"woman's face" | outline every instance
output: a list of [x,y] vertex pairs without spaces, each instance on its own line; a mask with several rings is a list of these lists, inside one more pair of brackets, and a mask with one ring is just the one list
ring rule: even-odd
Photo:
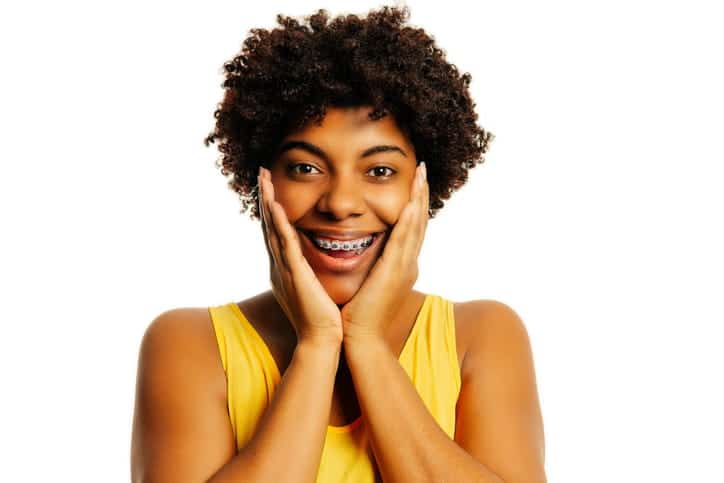
[[[412,182],[417,164],[414,149],[390,114],[374,122],[366,117],[372,108],[366,107],[329,108],[320,126],[313,123],[289,135],[282,141],[277,155],[270,167],[276,200],[282,205],[291,224],[298,232],[304,256],[331,298],[338,306],[347,303],[360,287],[382,251],[391,230],[410,197]],[[336,244],[339,248],[346,241],[350,250],[334,250]]]

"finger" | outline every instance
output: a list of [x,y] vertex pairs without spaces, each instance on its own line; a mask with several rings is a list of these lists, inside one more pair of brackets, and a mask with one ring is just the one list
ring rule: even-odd
[[414,225],[419,202],[419,175],[420,171],[418,167],[413,178],[410,199],[401,212],[395,225],[390,233],[390,237],[385,247],[383,255],[390,259],[398,259],[402,258],[410,241],[416,242],[414,239],[410,240],[412,234],[411,229]]
[[301,240],[297,231],[289,221],[282,205],[274,201],[271,208],[275,226],[281,243],[282,256],[293,278],[296,279],[300,276],[307,277],[314,274],[302,252]]
[[416,174],[415,186],[412,204],[412,213],[410,217],[409,235],[405,237],[405,253],[406,257],[413,257],[416,261],[421,245],[420,238],[423,233],[424,218],[423,213],[425,188],[424,185],[424,165],[421,161]]
[[267,171],[267,194],[270,217],[278,243],[278,250],[280,257],[284,264],[284,268],[287,276],[290,276],[293,280],[302,275],[306,281],[310,276],[316,276],[304,257],[301,250],[301,244],[297,232],[289,221],[283,207],[275,199],[275,191],[270,179],[270,175]]
[[269,177],[262,176],[261,182],[262,182],[264,202],[263,205],[266,224],[267,228],[266,232],[267,238],[267,244],[270,254],[277,266],[281,269],[283,269],[283,262],[281,254],[281,246],[274,221],[273,217],[270,212],[270,207],[273,200],[273,188],[268,178]]
[[281,220],[275,212],[275,206],[279,205],[275,200],[275,192],[269,171],[265,172],[265,190],[267,201],[266,207],[268,211],[270,224],[272,229],[271,233],[274,240],[276,253],[286,266],[287,264],[285,252],[285,240],[282,236],[279,228]]
[[257,177],[258,205],[258,209],[260,217],[261,226],[266,248],[271,262],[271,254],[269,250],[270,246],[269,245],[268,224],[266,211],[265,208],[265,199],[263,185],[263,181],[260,167],[260,173]]
[[258,208],[264,241],[265,246],[270,264],[273,262],[269,237],[268,230],[267,214],[265,208],[265,201],[263,193],[263,185],[262,181],[261,168],[260,169],[260,173],[257,178],[258,206]]
[[[291,313],[286,302],[287,298],[287,281],[289,278],[289,273],[283,263],[283,257],[280,256],[281,252],[281,248],[272,215],[270,212],[270,201],[273,202],[274,191],[269,171],[262,167],[258,179],[261,198],[260,196],[261,211],[263,216],[264,230],[264,235],[270,262],[274,264],[271,268],[272,290],[279,304],[287,316],[291,318]],[[266,195],[262,194],[266,191]]]
[[409,229],[415,220],[415,216],[420,200],[420,189],[421,191],[420,180],[421,169],[419,165],[416,169],[412,182],[410,197],[408,202],[403,209],[393,231],[397,230],[396,238],[402,241],[409,236]]
[[264,169],[262,178],[265,185],[266,213],[274,235],[277,241],[275,248],[280,260],[284,265],[282,269],[285,277],[305,283],[316,281],[316,275],[302,253],[300,240],[297,231],[290,223],[282,206],[275,199],[275,193],[269,170]]
[[262,174],[262,168],[257,179],[258,183],[259,209],[262,226],[262,231],[269,262],[270,272],[270,279],[272,290],[278,302],[284,310],[285,300],[285,286],[280,273],[281,269],[280,265],[277,261],[278,257],[274,255],[275,248],[272,241],[271,226],[269,222],[269,215],[264,190],[265,178]]
[[[295,291],[294,287],[295,273],[290,262],[285,246],[287,243],[281,233],[279,227],[286,218],[283,208],[275,199],[275,193],[270,174],[267,170],[262,181],[264,185],[265,195],[265,207],[270,227],[270,237],[272,241],[272,252],[276,261],[276,268],[273,272],[278,281],[280,293],[286,298],[288,290]],[[285,308],[286,315],[291,318],[291,313]]]
[[302,252],[300,239],[297,231],[290,223],[282,206],[278,202],[273,201],[271,209],[275,227],[282,241],[281,246],[283,257],[293,279],[302,282],[309,282],[317,277],[316,276],[308,263]]
[[292,263],[289,250],[291,242],[290,241],[287,234],[284,233],[284,222],[288,223],[283,207],[276,201],[272,200],[269,207],[271,218],[274,226],[275,232],[279,245],[279,254],[284,263],[286,271],[292,271]]
[[419,255],[424,239],[429,218],[429,184],[427,181],[427,165],[422,161],[422,185],[420,195],[421,199],[420,214],[420,222],[418,226],[418,241],[417,254]]
[[265,243],[271,262],[272,261],[270,224],[269,220],[269,216],[267,208],[264,184],[264,179],[262,175],[258,176],[259,190],[259,207]]

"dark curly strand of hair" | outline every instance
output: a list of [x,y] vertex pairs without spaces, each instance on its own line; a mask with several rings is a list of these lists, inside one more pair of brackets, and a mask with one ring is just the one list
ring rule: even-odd
[[258,219],[257,175],[260,164],[267,164],[273,157],[275,149],[285,136],[312,121],[321,122],[328,106],[372,106],[369,119],[376,120],[390,113],[415,148],[418,159],[426,162],[430,187],[430,217],[443,207],[446,199],[466,182],[469,169],[482,162],[493,135],[476,125],[477,116],[468,89],[471,79],[470,73],[460,75],[456,67],[446,61],[444,52],[435,46],[434,40],[421,29],[403,25],[409,17],[409,9],[385,6],[362,19],[355,15],[340,16],[330,20],[324,8],[305,18],[309,25],[303,25],[293,18],[277,14],[277,23],[282,27],[271,30],[252,29],[239,54],[225,64],[224,98],[214,113],[216,120],[215,129],[205,140],[206,146],[218,140],[221,155],[216,165],[224,176],[233,175],[228,184],[241,197],[242,213],[251,208],[251,217]]

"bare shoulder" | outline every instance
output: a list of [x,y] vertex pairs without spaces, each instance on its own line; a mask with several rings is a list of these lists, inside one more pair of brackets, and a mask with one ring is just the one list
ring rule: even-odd
[[209,312],[207,308],[176,308],[164,312],[159,315],[149,324],[142,339],[139,357],[139,363],[154,363],[155,368],[165,370],[175,370],[186,364],[193,364],[195,372],[204,372],[209,376],[207,390],[212,390],[219,396],[225,397],[225,387],[223,375],[223,369]]
[[493,300],[477,300],[460,304],[459,310],[463,315],[460,322],[468,340],[463,365],[461,369],[462,386],[457,405],[456,441],[473,456],[491,469],[505,481],[545,482],[546,478],[544,468],[545,454],[544,429],[531,346],[527,329],[519,314],[505,303]]
[[150,322],[145,332],[142,344],[153,343],[165,343],[168,338],[176,339],[180,337],[181,339],[194,338],[200,336],[204,336],[213,335],[212,325],[208,308],[188,308],[175,308],[163,312]]
[[131,461],[133,481],[207,481],[233,454],[234,448],[229,419],[226,409],[225,378],[208,310],[204,308],[179,308],[163,312],[150,323],[143,337],[139,353],[132,441]]
[[463,362],[461,369],[465,373],[466,365],[471,360],[467,356],[470,350],[476,351],[487,350],[486,346],[505,344],[519,344],[528,340],[527,330],[523,321],[515,310],[505,303],[491,299],[482,299],[462,302],[456,302],[454,306],[456,325],[456,329],[461,350]]
[[167,337],[182,337],[203,332],[207,323],[210,325],[210,317],[207,308],[174,308],[161,313],[154,319],[149,324],[144,335],[144,341],[161,342]]

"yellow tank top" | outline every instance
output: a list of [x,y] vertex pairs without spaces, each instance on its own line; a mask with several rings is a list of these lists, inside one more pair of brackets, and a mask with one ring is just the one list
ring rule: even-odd
[[[228,409],[238,452],[253,435],[257,424],[273,397],[275,389],[282,377],[267,346],[235,302],[209,308],[227,381]],[[399,358],[400,362],[427,408],[443,430],[453,439],[455,426],[455,410],[461,384],[456,344],[453,303],[437,295],[427,294]],[[363,483],[381,481],[362,414],[356,421],[344,426],[328,426],[316,483]]]

